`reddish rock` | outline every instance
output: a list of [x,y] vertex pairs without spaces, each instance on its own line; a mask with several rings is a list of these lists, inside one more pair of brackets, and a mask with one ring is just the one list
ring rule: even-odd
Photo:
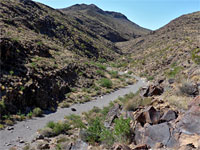
[[159,85],[151,85],[147,87],[143,87],[141,91],[140,90],[140,95],[145,97],[157,95],[161,95],[164,91],[164,89]]
[[200,106],[200,96],[198,96],[195,98],[190,102],[189,101],[188,108],[189,109],[193,106]]
[[149,107],[139,114],[136,118],[136,120],[140,123],[142,124],[140,125],[144,125],[145,123],[156,124],[159,122],[160,118],[160,112],[156,110],[153,106],[149,106]]

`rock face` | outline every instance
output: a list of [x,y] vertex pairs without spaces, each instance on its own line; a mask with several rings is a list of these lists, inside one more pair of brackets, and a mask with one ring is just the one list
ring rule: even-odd
[[105,127],[110,127],[114,120],[114,119],[119,118],[120,114],[120,109],[121,111],[120,106],[119,104],[115,104],[110,110],[108,113],[105,121],[104,124]]
[[88,146],[90,146],[88,144],[80,140],[78,140],[78,141],[74,143],[70,149],[71,150],[81,150],[79,149],[84,150],[88,150]]
[[157,96],[162,94],[164,91],[164,90],[161,86],[157,85],[150,85],[147,87],[142,88],[142,90],[140,92],[141,96],[147,97],[149,96],[153,96],[156,95],[154,96],[158,95]]
[[193,99],[190,103],[188,107],[189,109],[183,116],[179,121],[177,124],[177,128],[181,130],[180,131],[186,134],[196,134],[200,135],[200,105],[199,107],[200,101],[200,96],[197,96],[197,97]]
[[165,112],[161,119],[163,121],[164,121],[168,122],[177,118],[177,116],[176,112],[172,110],[169,110]]
[[47,109],[51,107],[56,107],[59,102],[65,99],[65,95],[70,92],[72,87],[88,87],[92,85],[95,79],[99,79],[96,73],[96,67],[93,67],[89,64],[84,63],[92,60],[97,60],[101,58],[108,60],[112,60],[121,53],[112,43],[94,32],[80,25],[76,19],[63,14],[59,11],[38,3],[32,1],[18,0],[12,2],[11,4],[9,0],[0,1],[1,27],[0,51],[1,59],[1,72],[0,76],[1,80],[0,85],[1,95],[1,100],[4,100],[7,110],[2,114],[15,113],[20,111],[24,112],[27,108],[40,107],[44,109]]
[[137,122],[141,123],[141,125],[144,125],[146,123],[153,124],[157,124],[160,120],[160,112],[156,110],[153,106],[150,106],[147,108],[139,114],[136,118]]
[[153,147],[154,147],[156,143],[161,143],[166,146],[168,143],[171,137],[170,129],[168,124],[166,123],[161,123],[161,124],[149,126],[148,125],[145,129],[144,137],[145,135],[145,142],[148,146]]

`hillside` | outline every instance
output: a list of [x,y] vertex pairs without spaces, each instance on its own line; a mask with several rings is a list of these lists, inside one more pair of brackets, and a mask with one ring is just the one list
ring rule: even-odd
[[143,28],[136,24],[130,21],[127,17],[122,14],[117,12],[105,11],[92,4],[90,5],[82,4],[78,4],[67,8],[61,9],[62,12],[68,15],[72,16],[83,26],[93,31],[103,37],[113,42],[117,42],[124,41],[132,39],[148,34],[150,30]]
[[110,92],[115,88],[122,86],[122,81],[114,78],[118,76],[117,72],[112,72],[106,71],[106,65],[102,63],[112,60],[115,60],[121,54],[120,50],[115,47],[114,44],[90,30],[81,25],[76,19],[59,11],[39,3],[25,0],[16,0],[11,3],[10,0],[0,0],[0,18],[1,38],[0,42],[1,68],[1,81],[0,86],[1,90],[0,113],[0,118],[8,120],[10,118],[9,114],[24,113],[29,113],[35,108],[39,107],[45,109],[55,110],[60,103],[67,107],[73,103],[84,102],[92,99],[91,96],[100,95],[103,93]]
[[200,40],[199,42],[200,36],[199,37],[200,25],[200,12],[197,12],[185,15],[184,15],[172,21],[168,24],[161,28],[144,37],[137,38],[136,40],[131,40],[127,42],[123,42],[115,44],[125,53],[127,53],[129,59],[127,61],[129,68],[133,68],[133,71],[138,73],[138,75],[143,76],[152,80],[158,78],[168,78],[166,79],[175,78],[190,79],[199,83],[200,79],[200,50],[199,46]]

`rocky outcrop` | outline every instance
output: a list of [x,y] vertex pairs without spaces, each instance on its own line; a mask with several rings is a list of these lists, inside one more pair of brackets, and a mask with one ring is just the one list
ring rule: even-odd
[[144,97],[152,96],[156,96],[161,95],[164,91],[163,87],[162,87],[159,85],[150,85],[146,87],[143,87],[140,92],[140,95]]

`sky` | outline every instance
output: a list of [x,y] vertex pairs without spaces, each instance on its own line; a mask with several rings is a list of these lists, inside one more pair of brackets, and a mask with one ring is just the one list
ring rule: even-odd
[[120,12],[128,17],[128,19],[137,24],[141,26],[152,30],[156,30],[170,22],[172,20],[184,14],[186,14],[191,13],[196,11],[200,11],[200,0],[33,0],[42,3],[54,8],[65,8],[71,6],[75,4],[83,4],[81,3],[90,4],[94,4],[101,8],[102,9],[108,11],[113,11]]

